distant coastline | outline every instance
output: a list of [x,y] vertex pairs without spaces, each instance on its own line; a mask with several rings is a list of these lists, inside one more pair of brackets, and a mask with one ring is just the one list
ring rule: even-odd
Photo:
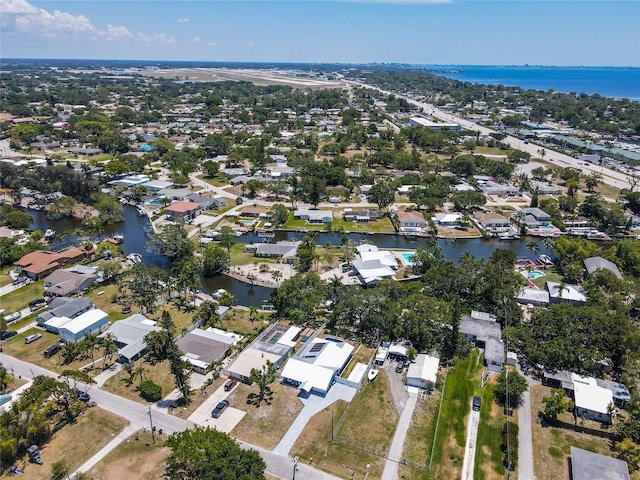
[[477,84],[515,86],[525,89],[550,90],[565,93],[585,93],[589,95],[599,94],[606,97],[623,98],[640,101],[640,67],[622,66],[561,66],[539,65],[468,65],[446,64],[416,64],[385,62],[356,63],[272,62],[234,62],[175,60],[60,59],[32,59],[4,58],[1,62],[5,68],[12,63],[37,63],[72,66],[89,65],[110,65],[122,68],[128,66],[142,68],[148,67],[169,68],[189,67],[202,68],[265,68],[302,69],[376,66],[380,67],[421,69],[440,76]]

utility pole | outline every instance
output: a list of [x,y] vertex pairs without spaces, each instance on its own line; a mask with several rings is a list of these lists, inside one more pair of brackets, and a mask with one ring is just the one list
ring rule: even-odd
[[299,457],[297,456],[295,456],[292,463],[293,471],[293,473],[292,480],[295,480],[296,472],[297,471],[299,467],[298,466]]
[[152,419],[152,415],[150,405],[148,408],[148,411],[150,419],[151,432],[152,436],[152,441],[154,445],[155,443],[155,432],[154,434],[155,429],[153,425]]

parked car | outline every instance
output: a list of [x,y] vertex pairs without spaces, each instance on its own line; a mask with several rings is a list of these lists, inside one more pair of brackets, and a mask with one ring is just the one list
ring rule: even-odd
[[481,403],[481,398],[478,396],[474,396],[473,398],[472,405],[472,409],[475,411],[480,411]]
[[404,367],[405,365],[403,361],[399,361],[397,365],[395,370],[397,373],[401,373],[404,371]]
[[5,331],[0,334],[0,340],[6,340],[13,337],[13,336],[17,335],[18,332],[13,330],[7,330],[9,331]]
[[237,380],[233,379],[230,379],[225,383],[224,388],[225,391],[229,391],[233,389],[237,383]]
[[8,323],[12,322],[21,318],[22,314],[20,311],[19,311],[6,316],[5,317],[6,322]]
[[42,335],[38,333],[39,334],[34,334],[30,335],[25,338],[25,344],[29,344],[33,342],[38,340],[38,339],[42,338]]
[[89,394],[79,389],[75,389],[75,393],[78,395],[78,399],[83,402],[85,403],[89,402],[91,398]]
[[61,344],[57,343],[50,346],[43,351],[43,354],[45,358],[49,358],[61,350]]
[[38,298],[29,302],[29,307],[31,311],[33,311],[37,310],[46,306],[46,303],[44,298]]
[[219,418],[224,411],[229,405],[229,401],[227,400],[221,400],[216,406],[213,410],[211,414],[212,418]]

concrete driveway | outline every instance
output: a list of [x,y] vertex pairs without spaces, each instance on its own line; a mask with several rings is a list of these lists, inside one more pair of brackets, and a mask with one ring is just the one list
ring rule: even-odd
[[461,479],[464,480],[473,480],[474,476],[474,471],[475,457],[477,438],[477,433],[479,425],[480,416],[480,412],[472,410],[470,414],[467,429],[467,434],[465,451]]
[[226,392],[223,384],[208,397],[188,419],[190,421],[201,426],[215,428],[223,432],[228,433],[242,420],[246,412],[231,406],[227,407],[220,417],[216,419],[211,417],[211,413],[219,401],[227,398],[231,392]]

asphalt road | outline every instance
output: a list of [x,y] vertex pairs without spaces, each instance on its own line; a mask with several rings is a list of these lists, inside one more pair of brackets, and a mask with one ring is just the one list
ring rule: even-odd
[[[137,429],[150,425],[150,416],[158,431],[162,428],[164,439],[168,434],[194,427],[194,423],[167,414],[153,406],[149,408],[143,405],[106,392],[94,386],[88,389],[92,399],[102,408],[125,418],[131,422],[131,426]],[[267,466],[267,472],[279,478],[288,479],[293,475],[293,466],[292,459],[287,456],[278,455],[268,450],[243,442],[239,442],[243,448],[257,450],[264,460]],[[26,378],[31,378],[40,375],[58,378],[58,374],[40,367],[14,358],[0,352],[0,360],[8,371]],[[337,477],[325,473],[305,464],[298,464],[296,469],[295,478],[299,480],[337,480]]]

